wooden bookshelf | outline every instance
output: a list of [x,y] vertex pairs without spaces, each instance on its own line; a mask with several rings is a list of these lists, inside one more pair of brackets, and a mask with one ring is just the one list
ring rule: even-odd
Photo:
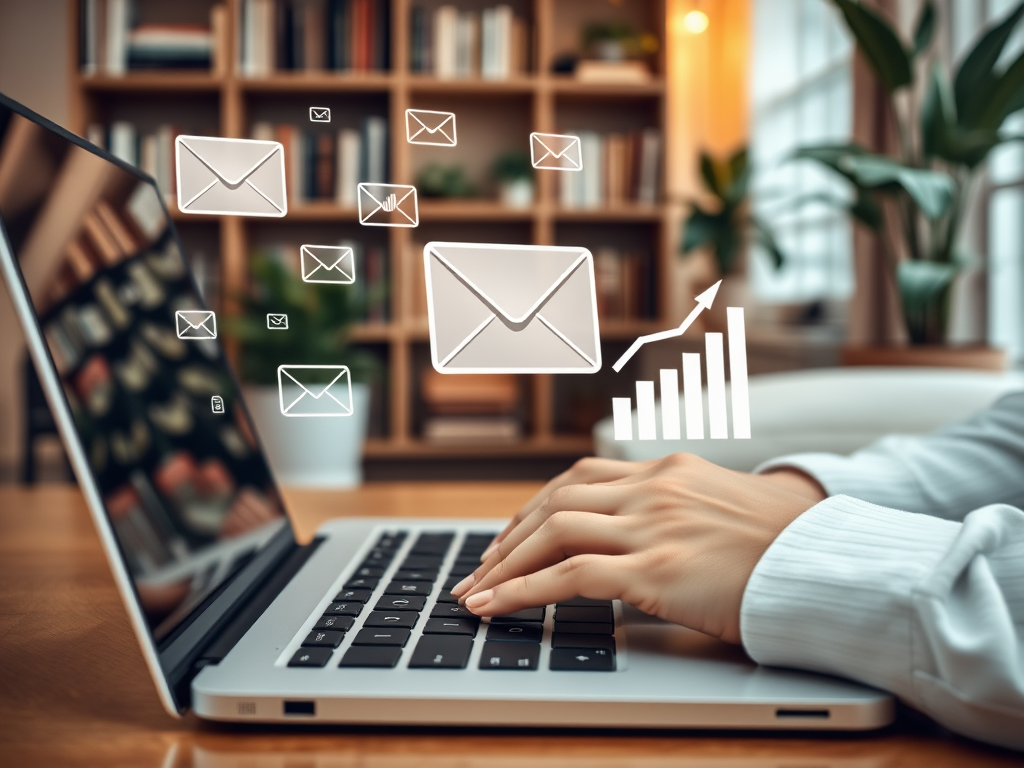
[[[221,0],[229,7],[225,73],[131,72],[122,77],[83,75],[78,69],[79,0],[68,0],[72,10],[70,71],[72,128],[83,135],[91,122],[107,123],[131,107],[159,110],[165,123],[173,121],[179,106],[206,102],[222,137],[249,137],[253,107],[299,96],[311,103],[335,104],[347,94],[386,99],[389,124],[390,182],[413,184],[415,148],[404,140],[405,108],[450,99],[455,106],[479,102],[528,109],[527,131],[553,133],[562,128],[562,110],[608,111],[609,124],[593,126],[595,130],[620,130],[625,116],[661,130],[663,165],[667,150],[665,61],[666,0],[637,0],[624,5],[587,3],[580,0],[521,0],[516,7],[528,9],[530,31],[529,73],[506,80],[443,80],[409,70],[409,11],[418,0],[391,0],[391,69],[387,72],[284,72],[253,79],[238,72],[236,42],[241,0]],[[509,229],[523,233],[518,242],[585,245],[593,250],[594,242],[572,242],[565,234],[595,231],[595,237],[614,227],[620,240],[636,238],[651,252],[655,289],[656,318],[601,322],[606,362],[638,335],[662,329],[668,315],[670,265],[675,256],[669,233],[669,205],[624,205],[565,210],[558,205],[554,174],[541,171],[535,175],[535,203],[527,208],[508,208],[496,200],[421,200],[419,230],[393,228],[386,232],[391,279],[390,322],[355,327],[352,340],[380,348],[388,369],[384,433],[372,435],[365,448],[369,463],[430,456],[464,462],[480,457],[543,457],[568,460],[587,454],[592,446],[588,433],[562,433],[556,427],[556,391],[566,378],[547,375],[523,377],[528,431],[517,444],[456,447],[432,445],[417,438],[415,420],[418,377],[428,339],[425,321],[413,316],[407,254],[412,243],[432,239],[465,240],[460,231],[477,232],[491,225],[499,232]],[[595,14],[640,13],[645,29],[662,41],[652,81],[639,85],[582,83],[569,76],[550,73],[556,54],[557,24],[575,23],[593,7]],[[234,311],[229,297],[246,287],[252,228],[276,225],[266,220],[179,214],[172,206],[171,214],[182,230],[200,227],[219,244],[222,311]],[[357,212],[327,203],[292,205],[279,227],[300,222],[357,226]],[[211,8],[214,0],[189,0],[189,4]],[[472,128],[460,121],[460,137]]]

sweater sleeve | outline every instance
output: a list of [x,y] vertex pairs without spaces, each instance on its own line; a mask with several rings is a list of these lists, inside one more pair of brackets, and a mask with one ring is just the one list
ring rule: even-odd
[[890,691],[955,732],[998,745],[1024,750],[1024,512],[1002,503],[970,511],[961,523],[882,507],[846,496],[834,496],[809,509],[778,536],[754,569],[743,596],[740,633],[747,652],[760,663],[812,670],[842,676]]

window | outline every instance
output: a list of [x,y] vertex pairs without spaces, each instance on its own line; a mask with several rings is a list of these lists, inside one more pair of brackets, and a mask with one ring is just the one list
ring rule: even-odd
[[754,291],[763,302],[784,303],[847,299],[853,292],[852,227],[841,211],[819,201],[800,206],[795,203],[820,195],[845,198],[849,195],[844,183],[819,166],[786,159],[795,148],[806,145],[849,141],[852,135],[852,43],[834,7],[822,0],[753,0],[753,48],[751,82],[751,152],[756,171],[752,196],[753,209],[770,223],[787,260],[782,270],[774,271],[766,255],[756,248],[752,251],[750,275]]

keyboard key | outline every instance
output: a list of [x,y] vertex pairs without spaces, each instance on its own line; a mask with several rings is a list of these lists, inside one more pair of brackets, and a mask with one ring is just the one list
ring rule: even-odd
[[303,647],[324,647],[335,648],[340,645],[344,637],[344,633],[339,631],[313,630],[307,635],[302,644]]
[[364,563],[371,565],[378,565],[384,568],[394,557],[394,552],[387,550],[374,548],[364,559]]
[[479,665],[479,669],[503,669],[534,670],[538,668],[540,645],[536,643],[516,642],[494,642],[490,641],[484,643]]
[[421,581],[434,582],[437,578],[438,573],[436,569],[429,569],[409,570],[401,569],[394,574],[393,579],[396,581]]
[[611,608],[605,606],[597,607],[557,606],[555,612],[555,621],[564,622],[608,623],[612,622],[612,612]]
[[369,627],[387,627],[410,628],[414,626],[419,617],[417,613],[410,611],[373,611],[368,615],[364,621],[364,626]]
[[464,556],[460,553],[455,560],[455,565],[472,565],[475,569],[480,566],[479,555]]
[[448,576],[445,581],[442,588],[444,590],[450,590],[460,583],[464,577],[452,576]]
[[325,611],[325,615],[358,616],[363,608],[362,603],[342,602],[332,602]]
[[357,646],[371,645],[395,646],[402,647],[407,643],[411,633],[408,629],[366,628],[359,631],[353,640],[352,645]]
[[443,558],[439,556],[410,555],[401,563],[400,570],[436,570],[440,568]]
[[433,607],[430,614],[430,618],[441,618],[458,617],[480,619],[478,617],[463,606],[456,604],[438,604]]
[[373,610],[422,611],[426,597],[411,596],[407,597],[395,596],[385,596],[380,598]]
[[436,600],[437,604],[452,603],[457,603],[459,599],[452,595],[450,588],[449,590],[443,590]]
[[486,638],[487,641],[501,641],[505,642],[514,641],[534,643],[540,643],[543,632],[543,625],[530,623],[518,624],[493,624],[489,626]]
[[611,609],[612,601],[608,600],[602,600],[580,597],[578,596],[569,600],[559,602],[556,607],[566,606],[583,607],[607,607]]
[[432,590],[433,586],[432,582],[414,581],[405,582],[406,581],[391,581],[385,589],[384,595],[428,595]]
[[466,618],[428,618],[427,622],[422,631],[426,634],[467,635],[471,637],[475,637],[480,621]]
[[469,636],[439,635],[423,635],[417,644],[409,663],[409,668],[439,668],[458,669],[465,668],[472,649],[473,641]]
[[326,614],[320,618],[314,626],[314,629],[324,629],[345,632],[353,626],[355,619],[349,616]]
[[379,582],[379,578],[363,577],[355,577],[350,579],[345,583],[344,588],[348,590],[351,589],[365,589],[372,590],[376,588]]
[[323,667],[329,660],[333,653],[333,648],[317,647],[311,647],[309,648],[302,648],[297,651],[290,660],[288,664],[289,667]]
[[530,622],[543,622],[545,613],[545,606],[528,608],[503,616],[496,616],[491,618],[491,623],[507,623]]
[[369,598],[372,590],[368,589],[344,589],[333,597],[334,602],[354,602],[365,603]]
[[346,651],[338,667],[372,667],[391,668],[395,667],[402,654],[402,648],[391,646],[352,646]]
[[461,578],[466,576],[472,573],[480,566],[479,562],[472,564],[456,564],[452,566],[448,573],[451,576],[457,576]]
[[616,648],[614,637],[605,635],[566,633],[557,633],[552,634],[552,648],[603,648],[614,653]]
[[615,671],[615,658],[612,652],[604,648],[592,649],[562,649],[552,649],[550,659],[550,669],[557,671]]
[[454,533],[427,533],[421,534],[411,548],[411,552],[417,554],[427,554],[444,555],[448,550],[454,538]]
[[382,577],[385,569],[377,566],[370,566],[364,565],[359,567],[353,575],[353,578],[358,577],[366,577],[377,578]]
[[389,550],[399,549],[407,535],[403,532],[399,533],[391,534],[384,534],[378,541],[375,548]]
[[497,532],[492,533],[488,532],[484,533],[477,533],[473,532],[466,535],[463,542],[462,549],[479,549],[481,552],[487,548],[496,536]]
[[554,633],[566,632],[579,634],[614,635],[614,627],[612,623],[597,622],[591,623],[581,622],[577,623],[571,622],[562,622],[556,621],[554,624]]

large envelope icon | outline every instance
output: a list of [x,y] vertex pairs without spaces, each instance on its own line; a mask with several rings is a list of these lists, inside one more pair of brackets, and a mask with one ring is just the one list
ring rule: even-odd
[[283,146],[278,142],[181,135],[175,141],[178,209],[184,213],[275,217],[284,217],[287,212],[287,202]]
[[277,368],[281,414],[287,417],[343,417],[353,415],[351,374],[348,367],[341,365],[282,365]]
[[541,169],[568,171],[581,171],[583,167],[580,138],[576,136],[538,133],[534,132],[530,134],[531,161],[534,168]]
[[376,183],[359,183],[357,200],[359,219],[359,223],[366,226],[413,227],[418,226],[418,205],[416,187],[406,185]]
[[431,242],[424,247],[427,298],[432,364],[440,373],[594,373],[602,367],[593,260],[589,250],[579,247],[540,246]]
[[216,318],[214,311],[204,310],[180,310],[175,312],[177,338],[187,340],[212,339],[217,338]]
[[342,246],[301,245],[300,249],[301,267],[301,277],[304,282],[311,283],[351,284],[356,281],[354,253],[352,247]]
[[439,146],[456,146],[457,142],[455,113],[450,112],[426,110],[406,109],[407,137],[408,143],[415,144]]

